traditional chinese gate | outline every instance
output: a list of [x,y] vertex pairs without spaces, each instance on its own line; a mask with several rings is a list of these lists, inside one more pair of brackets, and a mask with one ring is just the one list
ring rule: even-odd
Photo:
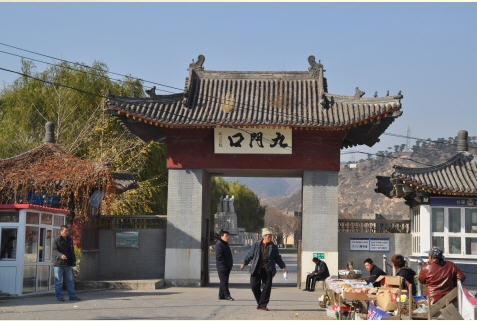
[[[379,136],[400,114],[402,95],[367,98],[357,87],[353,96],[336,95],[328,93],[326,80],[323,76],[323,66],[311,55],[309,59],[309,71],[285,72],[208,71],[203,69],[204,56],[199,56],[198,62],[191,63],[184,93],[169,95],[157,95],[150,91],[150,98],[109,97],[107,110],[117,115],[127,127],[144,140],[166,139],[168,155],[168,215],[165,278],[167,283],[175,285],[198,285],[206,283],[207,256],[204,245],[210,209],[209,185],[211,175],[229,176],[302,177],[302,252],[300,266],[302,272],[312,270],[312,253],[323,253],[331,273],[336,275],[338,267],[338,209],[337,190],[341,148],[364,144],[371,146],[379,140]],[[301,273],[302,282],[306,273]]]

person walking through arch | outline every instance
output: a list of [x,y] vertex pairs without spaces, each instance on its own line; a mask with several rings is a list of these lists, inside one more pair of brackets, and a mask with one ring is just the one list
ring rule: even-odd
[[[267,228],[262,228],[262,240],[255,243],[246,255],[243,263],[240,267],[241,270],[250,263],[250,271],[251,275],[250,280],[252,291],[257,303],[257,309],[259,310],[270,311],[267,307],[270,299],[273,278],[276,273],[276,268],[275,266],[277,263],[284,273],[288,272],[285,264],[282,259],[277,246],[272,241],[272,232]],[[261,288],[263,283],[263,289]]]
[[229,289],[229,276],[233,266],[233,256],[230,248],[228,242],[230,236],[228,231],[221,230],[219,233],[220,237],[215,246],[216,264],[218,274],[220,282],[219,290],[219,294],[218,296],[219,300],[229,300],[233,301],[234,299],[231,297]]

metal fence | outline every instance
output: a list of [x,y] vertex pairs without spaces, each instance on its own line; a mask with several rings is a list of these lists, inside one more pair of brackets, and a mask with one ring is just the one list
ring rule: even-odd
[[369,233],[410,233],[410,220],[398,220],[376,219],[339,219],[338,223],[339,225],[339,232],[346,232]]

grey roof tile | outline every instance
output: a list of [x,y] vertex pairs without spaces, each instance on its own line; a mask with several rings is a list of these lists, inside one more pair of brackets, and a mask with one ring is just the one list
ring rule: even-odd
[[395,166],[391,177],[400,179],[404,181],[408,184],[412,184],[420,189],[434,193],[442,193],[448,195],[477,195],[477,160],[476,156],[468,152],[460,152],[447,161],[439,165],[420,168],[412,168]]
[[375,125],[380,129],[372,137],[362,142],[352,142],[351,137],[345,147],[363,143],[371,145],[378,141],[378,137],[392,122],[396,118],[400,116],[401,102],[402,95],[381,97],[362,97],[338,95],[328,93],[321,63],[309,59],[311,66],[308,71],[273,72],[253,71],[211,71],[202,69],[202,64],[205,58],[201,57],[198,62],[190,65],[185,92],[171,95],[156,95],[152,98],[108,97],[107,111],[131,115],[160,125],[173,126],[206,126],[210,127],[231,125],[236,126],[259,125],[289,125],[320,129],[335,128],[351,128],[357,126],[363,126],[365,121],[378,122],[377,117],[383,118],[382,124]]

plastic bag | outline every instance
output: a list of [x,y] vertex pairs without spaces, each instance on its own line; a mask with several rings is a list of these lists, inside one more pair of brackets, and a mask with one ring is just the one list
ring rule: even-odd
[[391,315],[385,311],[376,306],[371,302],[369,304],[368,311],[368,315],[367,320],[380,320],[385,317],[390,317]]

